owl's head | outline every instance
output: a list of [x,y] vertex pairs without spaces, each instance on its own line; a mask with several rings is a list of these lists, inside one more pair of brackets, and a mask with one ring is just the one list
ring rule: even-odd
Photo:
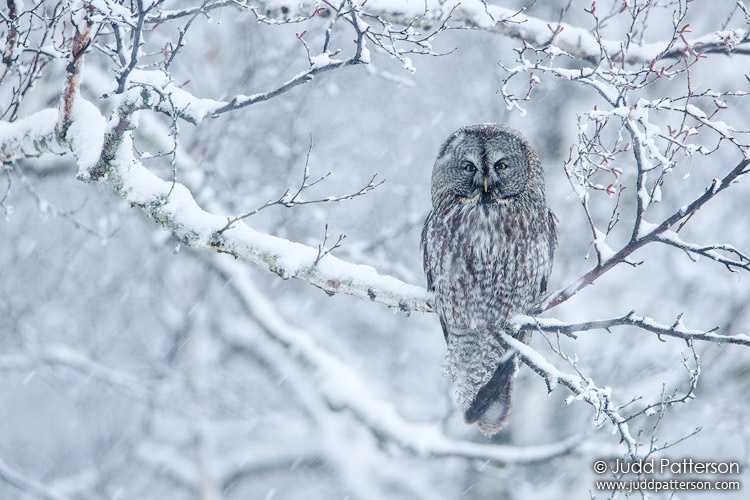
[[529,191],[540,192],[543,197],[543,174],[538,158],[525,138],[517,131],[504,125],[492,124],[467,126],[454,132],[442,145],[434,166],[432,181],[432,195],[434,205],[440,201],[455,200],[465,203],[507,203]]

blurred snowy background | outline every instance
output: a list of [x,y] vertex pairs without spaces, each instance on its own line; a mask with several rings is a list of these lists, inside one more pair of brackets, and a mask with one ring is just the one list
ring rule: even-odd
[[[402,313],[343,294],[330,296],[300,279],[282,280],[266,268],[211,251],[178,244],[169,233],[103,183],[81,183],[74,155],[7,160],[0,184],[4,220],[0,230],[0,498],[452,499],[609,498],[612,491],[595,491],[594,459],[622,457],[627,452],[612,424],[561,386],[549,394],[543,380],[528,367],[520,369],[511,423],[492,443],[462,421],[441,368],[445,345],[436,315],[420,312]],[[522,113],[507,106],[501,91],[524,41],[499,33],[475,29],[448,29],[430,39],[435,55],[409,54],[406,64],[370,44],[370,63],[335,69],[272,99],[191,124],[180,119],[176,175],[203,209],[221,215],[245,213],[298,188],[307,161],[312,179],[332,174],[303,194],[306,200],[355,193],[375,175],[386,182],[367,194],[336,203],[268,208],[244,220],[255,230],[318,248],[328,225],[330,242],[347,235],[333,255],[421,287],[424,283],[418,240],[430,204],[430,173],[439,144],[457,127],[484,122],[504,122],[522,131],[543,159],[549,203],[559,219],[560,242],[550,289],[562,289],[597,265],[588,218],[564,171],[580,142],[578,123],[591,111],[613,109],[593,87],[532,69],[508,82],[508,91],[522,97],[535,84]],[[750,351],[748,346],[684,340],[626,326],[578,332],[578,337],[535,334],[531,345],[566,374],[577,371],[553,351],[561,348],[598,387],[609,389],[625,416],[674,392],[687,400],[637,417],[628,422],[644,453],[669,445],[659,456],[740,462],[743,473],[719,478],[750,483]],[[228,4],[203,15],[147,25],[139,67],[157,69],[189,20],[183,46],[169,69],[174,83],[195,96],[222,100],[271,90],[309,67],[304,41],[316,56],[337,4],[302,23],[274,25],[257,21],[263,10],[277,20],[312,13],[316,6],[266,2],[257,10]],[[629,258],[640,265],[619,264],[572,298],[541,315],[568,323],[620,317],[632,310],[671,326],[681,313],[684,327],[727,335],[750,334],[748,272],[654,242]],[[639,45],[672,40],[680,9],[690,8],[680,23],[688,40],[726,29],[749,30],[747,2],[597,2],[598,31],[588,2],[536,2],[522,14],[551,23],[548,38],[560,21],[624,43],[628,32]],[[736,143],[703,126],[692,142],[719,149],[709,155],[677,153],[660,187],[660,203],[649,206],[645,220],[656,223],[702,194],[714,178],[722,178],[747,155],[750,108],[747,97],[724,95],[690,100],[710,116],[726,100],[718,116]],[[689,83],[681,57],[664,58],[676,73],[627,90],[627,105],[703,92],[750,92],[747,32],[731,54],[717,51],[690,57]],[[710,201],[679,231],[682,239],[700,244],[726,243],[750,254],[750,185],[743,179]],[[615,251],[629,242],[637,208],[636,163],[629,149],[613,156],[622,197],[589,189],[589,214],[605,229],[616,205],[619,219],[606,240]],[[114,105],[101,96],[114,92],[118,67],[104,50],[92,48],[85,57],[80,94],[107,114]],[[68,60],[52,57],[17,108],[18,119],[59,103]],[[137,155],[166,153],[173,147],[171,120],[162,113],[142,111],[134,132]],[[650,118],[666,134],[667,126],[693,128],[700,122],[676,112],[650,109]],[[16,9],[69,17],[81,2],[28,2]],[[356,32],[341,21],[330,45],[350,57]],[[100,0],[91,4],[112,19],[143,4]],[[363,7],[381,12],[423,11],[422,2],[379,2]],[[142,160],[147,168],[169,182],[174,168],[169,155]],[[10,71],[0,83],[0,102],[6,112],[20,81]],[[560,56],[550,63],[567,70],[597,67],[585,58]],[[672,498],[743,498],[742,492],[677,492]],[[42,44],[72,36],[62,21]],[[458,10],[447,27],[478,25]],[[4,7],[0,34],[8,40],[10,9]],[[99,44],[116,45],[102,21]],[[158,4],[153,12],[185,8],[177,1]],[[697,388],[689,392],[696,359],[701,360]],[[602,135],[609,145],[619,130],[614,122]],[[594,179],[607,185],[614,177],[602,171]],[[429,34],[441,25],[437,22],[414,30]],[[522,9],[527,2],[503,2],[503,8]],[[31,48],[42,34],[35,30],[25,43]],[[130,44],[127,24],[122,23],[124,45]],[[643,7],[636,23],[630,12]]]

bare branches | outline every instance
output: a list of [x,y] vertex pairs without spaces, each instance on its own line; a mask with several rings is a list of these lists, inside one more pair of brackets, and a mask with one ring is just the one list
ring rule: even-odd
[[[656,224],[649,222],[650,207],[660,201],[665,180],[686,159],[713,154],[723,145],[730,144],[745,158],[750,157],[749,129],[742,125],[731,125],[716,118],[731,104],[749,95],[744,91],[696,89],[691,76],[694,67],[725,42],[724,49],[729,51],[748,42],[747,31],[733,30],[688,40],[690,29],[686,23],[687,5],[679,2],[674,5],[671,37],[662,43],[643,44],[650,8],[639,4],[627,5],[618,13],[599,14],[595,4],[585,10],[594,21],[593,40],[580,39],[578,43],[592,46],[587,55],[561,48],[569,27],[561,23],[547,29],[552,35],[550,42],[532,41],[528,33],[520,35],[524,43],[518,50],[517,66],[501,66],[507,73],[500,91],[508,107],[525,114],[523,103],[529,101],[533,89],[548,75],[594,90],[604,103],[603,109],[598,105],[578,117],[578,140],[564,166],[564,170],[580,202],[591,230],[593,248],[596,253],[597,265],[566,288],[553,294],[543,306],[548,308],[558,305],[620,263],[638,265],[629,259],[635,251],[649,243],[660,242],[680,248],[692,256],[705,256],[732,269],[748,269],[748,255],[728,243],[693,244],[684,241],[676,235],[698,209],[713,197],[718,184],[724,189],[744,175],[747,166],[744,161],[720,182],[716,181],[705,193]],[[634,202],[635,208],[629,241],[619,249],[611,248],[608,237],[621,220],[621,206]],[[604,34],[607,22],[620,14],[631,17],[629,35],[619,44],[608,42]],[[666,79],[683,84],[685,93],[674,92],[668,97],[652,100],[644,97],[646,88]],[[605,224],[594,215],[592,205],[600,204],[605,195],[612,207]],[[593,66],[570,69],[570,61],[584,59]],[[521,90],[516,92],[510,87],[514,79],[521,79]],[[530,20],[532,31],[541,32],[544,28]],[[635,172],[635,181],[629,186],[630,172]]]
[[[326,174],[314,181],[310,182],[310,175],[309,160],[313,145],[311,136],[310,146],[307,151],[302,181],[296,191],[293,194],[290,189],[286,190],[283,195],[276,200],[270,200],[252,211],[239,215],[228,220],[226,226],[218,231],[219,236],[230,228],[237,222],[252,216],[265,209],[272,206],[282,206],[287,208],[291,208],[303,205],[337,202],[353,199],[357,197],[362,196],[373,190],[385,182],[384,180],[375,183],[377,173],[373,175],[366,185],[353,193],[337,196],[330,196],[309,200],[302,199],[302,194],[307,190],[320,183],[330,176],[331,172],[326,173]],[[326,226],[326,236],[328,235]]]
[[694,341],[706,341],[721,344],[730,344],[750,346],[750,335],[745,334],[723,335],[717,333],[720,328],[716,327],[709,330],[698,330],[686,328],[682,321],[682,314],[671,324],[662,324],[648,317],[639,316],[633,310],[623,316],[615,318],[600,320],[594,320],[580,323],[564,324],[558,321],[544,318],[533,318],[519,317],[518,329],[530,331],[539,331],[570,336],[575,338],[576,333],[599,329],[608,330],[621,326],[632,326],[656,334],[659,339],[663,336],[678,338],[690,343]]
[[0,67],[0,84],[11,91],[0,110],[0,118],[13,122],[17,118],[19,108],[26,95],[34,86],[48,63],[55,59],[64,57],[63,52],[56,47],[53,35],[65,21],[66,12],[61,2],[53,6],[49,12],[45,12],[45,2],[34,2],[29,7],[18,1],[8,0],[8,15],[0,11],[0,37],[5,30],[5,42],[2,54],[2,67]]
[[327,248],[327,244],[329,236],[329,228],[327,223],[325,229],[324,237],[322,243],[318,247],[318,253],[314,262],[313,265],[317,266],[320,261],[327,255],[338,248],[340,248],[344,239],[346,238],[346,234],[340,234],[334,244]]
[[[700,356],[696,353],[693,343],[689,343],[692,360],[687,357],[683,355],[683,359],[682,363],[689,377],[689,383],[687,388],[682,395],[678,395],[679,390],[675,390],[667,394],[663,385],[660,400],[660,401],[648,405],[635,412],[628,417],[628,421],[644,415],[647,416],[658,414],[658,418],[654,426],[654,435],[651,440],[649,454],[666,448],[671,445],[666,445],[657,446],[655,437],[656,429],[668,408],[673,405],[680,404],[684,404],[695,398],[695,394],[701,372],[701,361]],[[693,433],[699,432],[701,428],[696,428]],[[692,366],[690,366],[690,361],[692,361]]]
[[8,12],[7,16],[3,15],[3,20],[7,25],[7,34],[5,47],[3,53],[2,62],[5,66],[3,74],[0,80],[0,82],[7,72],[9,67],[14,63],[18,56],[17,51],[17,45],[19,36],[18,17],[19,17],[18,6],[14,0],[7,0]]
[[135,0],[135,10],[134,15],[137,16],[136,22],[132,30],[132,45],[127,65],[121,69],[117,78],[117,88],[116,92],[120,94],[125,91],[128,78],[137,65],[139,60],[139,52],[141,48],[143,28],[145,22],[145,18],[149,11],[158,4],[154,3],[149,9],[144,9],[144,5],[143,0]]
[[[564,289],[554,294],[545,302],[544,309],[549,309],[567,300],[583,288],[592,284],[597,279],[616,265],[626,262],[635,251],[652,242],[663,242],[675,246],[679,246],[678,239],[671,237],[670,228],[682,220],[686,219],[696,212],[717,195],[739,180],[744,174],[748,173],[749,160],[743,160],[720,180],[716,179],[711,185],[706,188],[705,192],[690,203],[682,207],[657,225],[640,223],[640,229],[635,231],[629,242],[622,248],[603,259],[591,270]],[[702,252],[707,256],[725,265],[743,268],[747,269],[747,257],[738,253],[741,259],[731,263],[709,248]],[[700,254],[700,247],[696,248],[683,244],[682,249]],[[725,250],[732,247],[724,246]]]

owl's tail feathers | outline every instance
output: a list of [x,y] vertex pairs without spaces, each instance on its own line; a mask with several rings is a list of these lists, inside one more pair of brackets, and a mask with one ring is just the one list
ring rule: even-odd
[[490,380],[480,389],[469,407],[464,413],[465,423],[470,424],[477,422],[480,430],[485,436],[491,436],[497,433],[506,425],[510,415],[513,378],[516,371],[516,365],[512,358],[499,364]]

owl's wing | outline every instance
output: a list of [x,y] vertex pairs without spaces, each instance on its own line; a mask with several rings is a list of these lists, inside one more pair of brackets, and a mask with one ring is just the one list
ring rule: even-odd
[[[420,244],[423,254],[423,268],[427,278],[427,288],[430,292],[434,292],[434,284],[432,270],[433,264],[432,266],[431,256],[427,248],[427,235],[434,212],[431,211],[428,215],[426,219],[422,230]],[[438,314],[445,340],[448,341],[448,331],[442,315]]]
[[539,295],[540,297],[544,295],[547,289],[549,278],[551,274],[553,265],[554,255],[557,245],[557,218],[550,209],[548,212],[548,229],[547,233],[549,234],[548,246],[549,252],[546,261],[546,265],[542,273],[542,276],[540,282],[540,291]]
[[434,287],[431,269],[432,268],[429,254],[426,243],[428,228],[431,222],[431,218],[433,217],[433,213],[431,210],[426,219],[421,234],[420,244],[423,254],[423,268],[427,278],[427,289],[430,291],[434,291]]

